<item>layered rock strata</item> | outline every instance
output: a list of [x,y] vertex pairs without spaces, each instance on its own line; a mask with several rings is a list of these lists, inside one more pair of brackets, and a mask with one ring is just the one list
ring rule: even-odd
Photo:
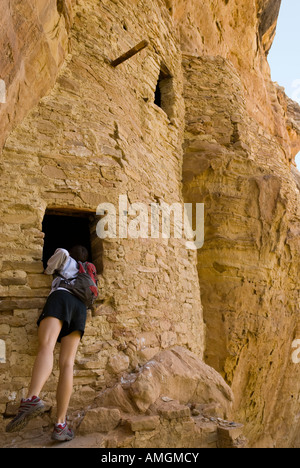
[[[184,166],[184,187],[185,199],[190,202],[202,199],[206,206],[205,227],[205,244],[198,254],[198,267],[204,316],[207,329],[205,360],[223,375],[234,391],[237,413],[242,420],[248,423],[249,436],[257,441],[261,435],[264,445],[266,434],[271,434],[285,443],[286,438],[297,436],[297,428],[289,424],[291,415],[283,417],[283,407],[290,404],[297,408],[297,383],[300,369],[292,362],[293,342],[298,334],[299,283],[299,190],[293,172],[286,169],[285,155],[274,139],[260,128],[246,113],[240,77],[227,61],[220,57],[194,58],[188,56],[184,62],[186,74],[185,97],[187,119]],[[282,421],[279,429],[277,418]],[[272,398],[267,397],[271,392]]]

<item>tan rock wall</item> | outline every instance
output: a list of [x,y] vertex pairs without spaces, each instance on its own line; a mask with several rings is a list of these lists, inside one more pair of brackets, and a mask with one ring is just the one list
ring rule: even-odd
[[299,191],[294,174],[287,165],[282,147],[247,114],[241,79],[229,62],[220,57],[199,58],[186,56],[184,60],[185,74],[186,133],[183,171],[185,200],[191,202],[201,199],[205,204],[205,240],[203,249],[198,251],[198,267],[205,324],[207,328],[205,360],[222,374],[233,390],[235,397],[235,418],[246,423],[246,434],[252,444],[288,445],[298,432],[297,420],[299,368],[292,360],[293,344],[299,330]]
[[39,99],[47,93],[54,84],[57,74],[69,51],[69,43],[67,31],[72,23],[72,6],[75,0],[67,0],[64,14],[57,9],[57,0],[50,0],[46,2],[24,0],[11,2],[7,0],[2,0],[0,8],[1,25],[0,38],[1,55],[0,60],[0,78],[5,84],[5,98],[0,106],[0,148],[2,148],[8,134],[15,125],[21,122],[31,108],[38,103]]
[[[154,203],[160,200],[170,204],[183,201],[181,180],[183,116],[181,50],[174,37],[169,13],[160,7],[140,9],[137,2],[91,1],[77,1],[71,37],[72,53],[66,60],[51,92],[39,102],[7,138],[1,161],[1,283],[0,290],[1,326],[0,337],[6,344],[6,364],[1,365],[1,413],[5,412],[7,400],[19,400],[27,387],[37,343],[35,322],[49,292],[50,278],[43,275],[42,259],[43,243],[42,222],[46,209],[81,210],[95,215],[98,204],[105,201],[112,203],[118,208],[119,195],[127,195],[130,202]],[[189,348],[201,357],[204,344],[202,315],[195,253],[186,249],[184,239],[175,239],[106,239],[103,243],[103,275],[100,279],[100,303],[89,317],[86,333],[76,361],[74,406],[79,407],[122,373],[144,363],[160,350],[178,344]],[[171,71],[174,98],[171,122],[163,110],[154,104],[154,94],[160,72],[161,61]],[[149,48],[114,70],[106,58],[115,58],[146,37],[151,41]],[[45,389],[45,397],[54,402],[56,369]],[[94,258],[99,257],[99,242],[92,246]]]
[[274,36],[280,4],[280,0],[263,0],[259,1],[235,0],[229,2],[200,0],[196,2],[192,0],[174,0],[172,4],[174,21],[179,30],[182,52],[198,56],[221,56],[229,61],[234,67],[241,79],[241,84],[248,114],[264,128],[267,132],[275,137],[286,153],[287,161],[295,157],[291,153],[290,143],[283,109],[278,100],[276,89],[271,81],[270,68],[267,61],[266,52],[270,49]]

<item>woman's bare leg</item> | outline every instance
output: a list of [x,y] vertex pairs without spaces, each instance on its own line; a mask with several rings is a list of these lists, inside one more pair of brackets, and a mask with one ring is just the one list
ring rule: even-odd
[[42,320],[39,326],[38,333],[39,344],[37,357],[36,358],[32,373],[31,383],[29,388],[27,398],[31,398],[33,396],[39,396],[41,391],[49,377],[52,371],[53,365],[53,351],[63,324],[63,322],[53,317],[47,317]]
[[59,380],[57,390],[57,423],[60,424],[64,423],[66,420],[67,411],[69,404],[73,388],[73,371],[75,358],[79,343],[80,343],[81,333],[76,331],[61,339],[61,346],[59,362],[60,372]]

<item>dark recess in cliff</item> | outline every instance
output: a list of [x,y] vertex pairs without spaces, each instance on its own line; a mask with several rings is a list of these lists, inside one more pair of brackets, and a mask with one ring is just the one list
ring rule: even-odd
[[[266,5],[260,13],[259,16],[260,20],[259,29],[259,37],[261,41],[264,45],[266,53],[268,53],[271,47],[276,31],[276,25],[281,5],[281,0],[269,0]],[[272,26],[274,26],[273,30],[270,35],[271,40],[266,43],[263,39],[265,34],[269,31]]]

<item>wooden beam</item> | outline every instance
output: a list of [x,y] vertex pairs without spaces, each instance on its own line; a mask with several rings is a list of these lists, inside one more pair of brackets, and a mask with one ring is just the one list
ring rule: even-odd
[[146,40],[144,40],[142,41],[134,47],[122,55],[118,58],[110,62],[113,67],[116,67],[127,60],[132,57],[145,48],[149,45],[149,42]]

